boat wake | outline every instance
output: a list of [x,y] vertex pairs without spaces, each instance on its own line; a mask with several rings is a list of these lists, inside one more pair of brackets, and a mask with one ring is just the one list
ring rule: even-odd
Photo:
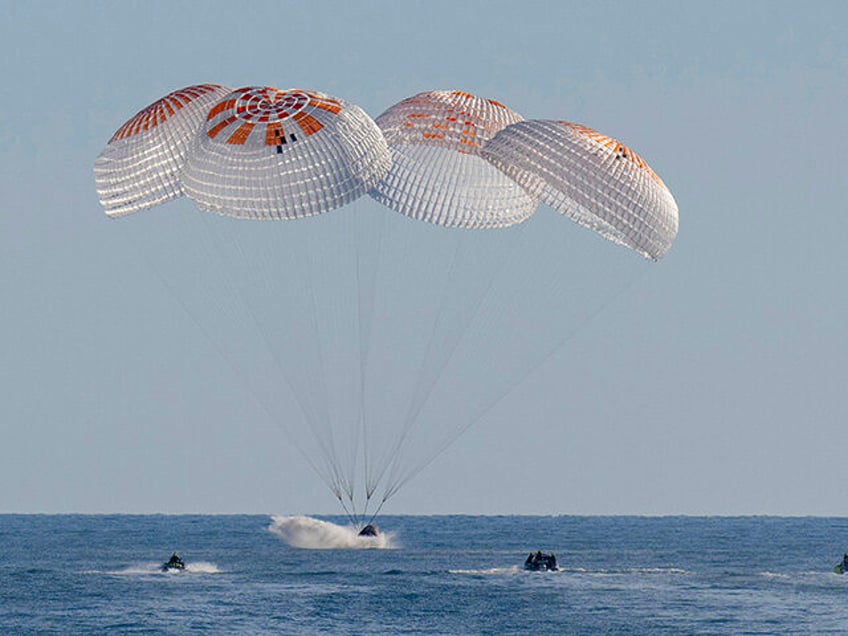
[[88,570],[84,573],[91,574],[97,574],[113,576],[147,576],[151,575],[174,576],[186,573],[201,574],[216,574],[222,572],[214,563],[206,562],[193,562],[187,563],[183,571],[175,570],[171,570],[163,572],[161,563],[151,563],[133,565],[125,568],[113,570]]
[[267,529],[290,546],[303,549],[394,549],[393,541],[394,537],[392,533],[382,533],[377,536],[360,536],[356,528],[349,526],[342,526],[310,517],[304,516],[272,516],[272,522]]
[[524,574],[524,569],[517,566],[510,566],[512,567],[500,568],[476,569],[450,569],[449,574],[480,576],[495,575],[511,575]]

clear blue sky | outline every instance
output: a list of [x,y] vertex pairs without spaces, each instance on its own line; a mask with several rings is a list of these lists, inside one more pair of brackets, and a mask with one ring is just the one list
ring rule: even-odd
[[[670,254],[612,303],[396,497],[386,513],[735,514],[843,514],[848,478],[845,382],[848,365],[848,306],[843,249],[848,223],[848,186],[842,154],[848,135],[848,8],[843,2],[575,3],[426,2],[112,3],[4,3],[0,25],[0,295],[0,512],[195,512],[336,513],[336,502],[232,378],[232,372],[144,259],[120,238],[121,225],[102,214],[95,192],[91,165],[113,132],[136,111],[172,90],[196,83],[312,88],[353,101],[375,116],[388,106],[421,90],[455,88],[499,100],[528,117],[564,119],[586,124],[625,142],[646,158],[672,190],[680,208],[680,234]],[[538,438],[552,456],[530,461],[519,450]],[[163,452],[172,444],[181,450],[177,459]]]

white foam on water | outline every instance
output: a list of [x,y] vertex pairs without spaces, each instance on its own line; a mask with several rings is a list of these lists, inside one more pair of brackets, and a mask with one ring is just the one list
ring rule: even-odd
[[523,568],[519,568],[518,566],[512,566],[507,568],[472,569],[453,569],[449,570],[449,573],[453,574],[481,576],[502,575],[511,575],[523,572]]
[[377,536],[359,536],[358,529],[351,526],[342,526],[310,517],[304,516],[272,516],[272,522],[267,529],[289,545],[293,547],[304,549],[392,549],[396,547],[393,542],[394,537],[392,533],[381,533]]
[[219,568],[214,563],[201,561],[199,562],[192,562],[186,563],[185,572],[191,573],[212,574],[220,573]]
[[97,574],[113,576],[144,576],[157,575],[170,576],[190,574],[216,574],[222,572],[214,563],[208,562],[191,562],[186,564],[185,570],[171,570],[163,571],[161,563],[155,563],[151,562],[132,565],[125,568],[113,570],[88,570],[83,573],[90,574]]

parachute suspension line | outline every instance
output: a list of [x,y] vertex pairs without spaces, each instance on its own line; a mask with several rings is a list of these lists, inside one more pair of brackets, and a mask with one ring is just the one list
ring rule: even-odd
[[571,331],[563,336],[545,355],[534,362],[514,381],[510,387],[492,399],[474,416],[465,423],[451,436],[445,439],[391,489],[387,491],[383,498],[387,499],[428,466],[466,431],[483,418],[507,397],[531,375],[552,358],[583,328],[610,305],[632,288],[646,275],[644,271],[616,290],[612,296],[585,316]]
[[337,498],[345,513],[348,519],[352,525],[357,526],[359,522],[358,518],[355,513],[355,509],[353,512],[349,511],[343,499],[340,494],[336,494]]
[[[315,265],[313,258],[313,234],[308,232],[306,244],[307,273],[306,277],[309,296],[309,315],[312,332],[315,336],[315,342],[318,360],[318,371],[316,380],[319,385],[319,395],[318,404],[327,405],[328,395],[326,383],[326,367],[322,344],[319,335],[317,303],[313,278],[314,278],[313,269]],[[338,456],[336,450],[331,419],[328,412],[322,408],[323,424],[326,431],[326,439],[322,439],[320,431],[313,429],[314,436],[331,467],[336,488],[335,493],[341,499],[339,492],[343,490],[347,495],[350,491],[349,485],[345,486],[345,480],[340,474]],[[323,219],[318,217],[304,220],[306,222],[320,223]]]
[[[362,453],[362,471],[366,498],[363,507],[362,515],[366,515],[371,495],[368,485],[368,471],[369,453],[366,402],[366,378],[372,319],[374,290],[376,283],[379,249],[381,242],[384,214],[372,215],[378,220],[376,233],[372,230],[369,217],[371,212],[360,199],[349,205],[350,209],[344,213],[351,227],[346,227],[343,235],[348,242],[352,241],[354,249],[353,257],[355,261],[353,269],[355,276],[356,308],[355,312],[359,379],[356,411],[351,448],[350,475],[351,487],[350,497],[351,503],[355,510],[355,485],[360,448]],[[363,272],[365,254],[375,255],[374,266]]]
[[[359,406],[358,431],[361,435],[365,497],[363,508],[363,519],[366,515],[373,491],[369,479],[369,464],[368,427],[366,405],[366,383],[367,363],[370,344],[370,332],[372,318],[374,289],[376,284],[376,275],[377,265],[373,268],[367,290],[363,290],[362,253],[362,242],[357,240],[356,276],[357,292],[357,306],[359,361]],[[365,317],[364,298],[364,291],[370,292],[371,304],[367,318]],[[379,259],[379,252],[381,233],[378,237],[376,253]],[[360,209],[358,217],[364,216]],[[382,222],[379,229],[382,231]]]
[[[459,256],[460,241],[456,239],[451,260],[446,277],[446,283],[442,291],[439,304],[439,308],[430,328],[424,356],[420,363],[415,384],[416,389],[411,397],[407,412],[399,434],[393,442],[384,461],[379,462],[380,468],[373,482],[373,486],[369,491],[369,498],[383,480],[387,471],[391,474],[390,467],[394,467],[399,454],[410,432],[414,419],[412,415],[416,410],[417,395],[421,393],[419,387],[424,383],[423,376],[433,348],[436,334],[446,307],[449,286],[449,282],[454,276]],[[426,397],[435,383],[435,379],[422,391]],[[437,380],[441,368],[436,375]]]
[[[344,481],[338,471],[338,463],[335,459],[335,451],[332,447],[332,438],[329,443],[314,432],[321,429],[321,415],[323,415],[325,428],[329,429],[327,413],[318,414],[307,408],[300,393],[294,386],[279,357],[277,350],[273,345],[264,325],[257,316],[252,305],[244,296],[240,285],[236,284],[234,290],[253,322],[267,350],[271,355],[278,372],[288,385],[306,419],[321,450],[324,466],[323,470],[319,469],[314,461],[308,458],[308,453],[295,441],[294,445],[303,456],[307,458],[310,465],[337,498],[341,498],[341,494],[344,489]],[[275,272],[277,268],[273,264],[267,252],[256,250],[248,254],[240,240],[237,231],[229,235],[239,255],[239,263],[261,262],[257,270],[263,272]],[[210,234],[222,262],[226,262],[221,235],[211,228],[212,218],[204,213],[201,218]],[[274,293],[269,284],[273,278],[269,275],[257,277],[261,283],[263,295],[270,296]],[[316,346],[320,347],[317,336],[317,330],[314,319],[312,325]],[[319,405],[324,402],[320,399],[313,399],[313,403]],[[229,271],[236,269],[235,263],[230,263]],[[281,423],[281,417],[271,418],[275,422]],[[294,436],[289,433],[289,438],[294,440]],[[310,292],[315,292],[310,284]]]
[[[397,461],[407,438],[416,424],[445,370],[449,366],[475,319],[494,288],[501,272],[513,258],[519,244],[525,237],[525,223],[515,227],[493,230],[477,230],[473,232],[498,232],[504,234],[510,232],[517,235],[517,239],[508,241],[506,249],[499,245],[499,252],[505,251],[504,257],[497,259],[496,267],[491,268],[484,290],[473,301],[465,316],[458,332],[452,341],[448,343],[447,349],[433,374],[426,381],[426,386],[413,397],[403,425],[402,432],[394,447],[394,456],[387,479],[387,498],[396,492],[395,484],[404,483],[402,464]],[[435,339],[435,333],[443,317],[448,294],[448,287],[446,286],[437,318],[434,322],[426,356],[421,369],[422,375],[424,365],[429,358],[431,347]],[[448,278],[449,282],[453,278],[462,244],[458,241]],[[473,234],[471,240],[478,237]]]
[[[279,374],[285,380],[305,415],[312,431],[320,428],[320,415],[306,407],[300,394],[295,388],[279,357],[277,350],[273,345],[265,327],[256,314],[252,305],[244,296],[240,285],[236,284],[234,289],[248,313],[265,345],[265,349],[270,353]],[[341,498],[342,481],[338,473],[337,464],[334,460],[334,450],[327,447],[325,441],[316,435],[316,440],[321,449],[325,467],[322,472],[310,458],[309,464],[337,497]],[[260,250],[254,250],[252,259],[244,247],[237,232],[231,232],[231,239],[239,255],[239,262],[246,263],[260,261],[259,271],[273,273],[276,269],[270,261],[269,254]],[[226,261],[221,235],[212,228],[212,218],[203,213],[201,217],[212,238],[220,259]],[[268,283],[273,279],[269,276],[258,276],[264,295],[271,296],[274,292]],[[321,347],[317,337],[317,329],[313,320],[312,326],[317,346]],[[295,446],[304,457],[309,456],[296,442]],[[231,263],[228,272],[236,269],[235,264]],[[323,401],[313,399],[313,404],[321,404]],[[282,421],[278,418],[271,418],[278,422]],[[324,413],[325,422],[328,416]],[[295,438],[290,433],[289,438]]]
[[[363,446],[363,471],[365,478],[365,503],[364,510],[366,510],[380,480],[375,480],[373,460],[370,453],[370,439],[369,422],[373,414],[369,411],[366,390],[369,354],[371,349],[372,327],[377,299],[378,286],[377,282],[382,264],[385,260],[383,254],[386,241],[388,211],[379,206],[373,210],[376,220],[376,232],[370,232],[370,226],[366,225],[365,235],[377,243],[372,245],[364,240],[357,241],[358,247],[365,243],[375,257],[370,278],[364,291],[361,282],[361,254],[358,253],[357,264],[358,306],[360,357],[360,400]],[[369,292],[370,299],[367,320],[363,315],[363,291]]]
[[[393,492],[390,494],[384,494],[378,506],[369,518],[365,525],[371,524],[376,518],[378,516],[384,505]],[[364,519],[366,515],[363,515]]]
[[[343,483],[343,488],[353,514],[354,523],[359,522],[355,496],[356,470],[359,440],[358,429],[359,412],[351,413],[349,409],[354,407],[345,402],[345,409],[342,413],[329,414],[329,435],[335,451],[337,447],[342,458],[335,457]],[[349,263],[349,251],[345,249],[351,235],[355,220],[355,202],[344,209],[335,211],[334,215],[316,220],[316,224],[331,227],[339,224],[341,231],[333,232],[331,236],[322,236],[321,247],[325,251],[309,250],[319,255],[310,268],[319,276],[327,277],[330,272],[346,272],[352,269],[353,263]],[[335,301],[322,308],[323,319],[329,320],[329,329],[322,329],[318,333],[328,333],[330,338],[344,327],[344,321],[353,311],[341,304],[348,286],[345,285],[330,297]],[[322,348],[322,367],[326,375],[327,386],[326,388],[328,405],[337,387],[330,373],[331,367],[324,366],[324,350],[329,351],[331,361],[334,348],[332,341]],[[345,260],[341,262],[334,262],[332,255]],[[316,309],[316,320],[321,317]],[[350,425],[350,418],[355,421]]]
[[[185,313],[202,334],[233,373],[247,394],[251,395],[256,403],[265,414],[270,422],[274,423],[291,439],[293,438],[290,428],[286,427],[267,402],[258,392],[253,384],[248,382],[241,367],[232,356],[211,333],[207,325],[200,319],[196,310],[191,308],[170,278],[165,276],[158,264],[152,260],[148,251],[139,249],[137,244],[132,241],[127,241],[131,248],[139,254],[163,286],[177,302]],[[326,472],[322,471],[301,445],[296,442],[292,445],[330,490],[334,488],[331,480]],[[310,412],[299,398],[296,392],[292,390],[302,415],[307,422],[310,420]],[[238,287],[230,277],[229,282],[235,296],[239,296]],[[223,262],[221,255],[219,248],[217,257]],[[255,327],[260,328],[254,316]],[[192,244],[188,240],[184,244]],[[249,308],[245,307],[250,315]],[[203,218],[206,224],[205,214]]]

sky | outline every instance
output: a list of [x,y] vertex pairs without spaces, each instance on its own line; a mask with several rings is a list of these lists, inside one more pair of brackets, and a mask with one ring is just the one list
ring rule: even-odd
[[[848,300],[842,251],[848,223],[848,181],[841,155],[848,132],[848,41],[844,36],[848,7],[844,3],[750,2],[253,2],[244,8],[221,2],[3,3],[0,26],[0,298],[0,513],[338,513],[335,499],[236,379],[232,369],[146,256],[125,236],[131,226],[105,217],[97,199],[91,166],[114,131],[135,112],[173,90],[197,83],[312,88],[356,103],[374,117],[399,100],[428,89],[456,89],[499,100],[529,118],[565,119],[590,126],[626,143],[646,159],[672,191],[680,210],[680,233],[670,253],[614,298],[385,505],[389,514],[841,515],[848,490],[848,407],[844,398],[848,348]],[[190,210],[188,200],[167,209]]]

